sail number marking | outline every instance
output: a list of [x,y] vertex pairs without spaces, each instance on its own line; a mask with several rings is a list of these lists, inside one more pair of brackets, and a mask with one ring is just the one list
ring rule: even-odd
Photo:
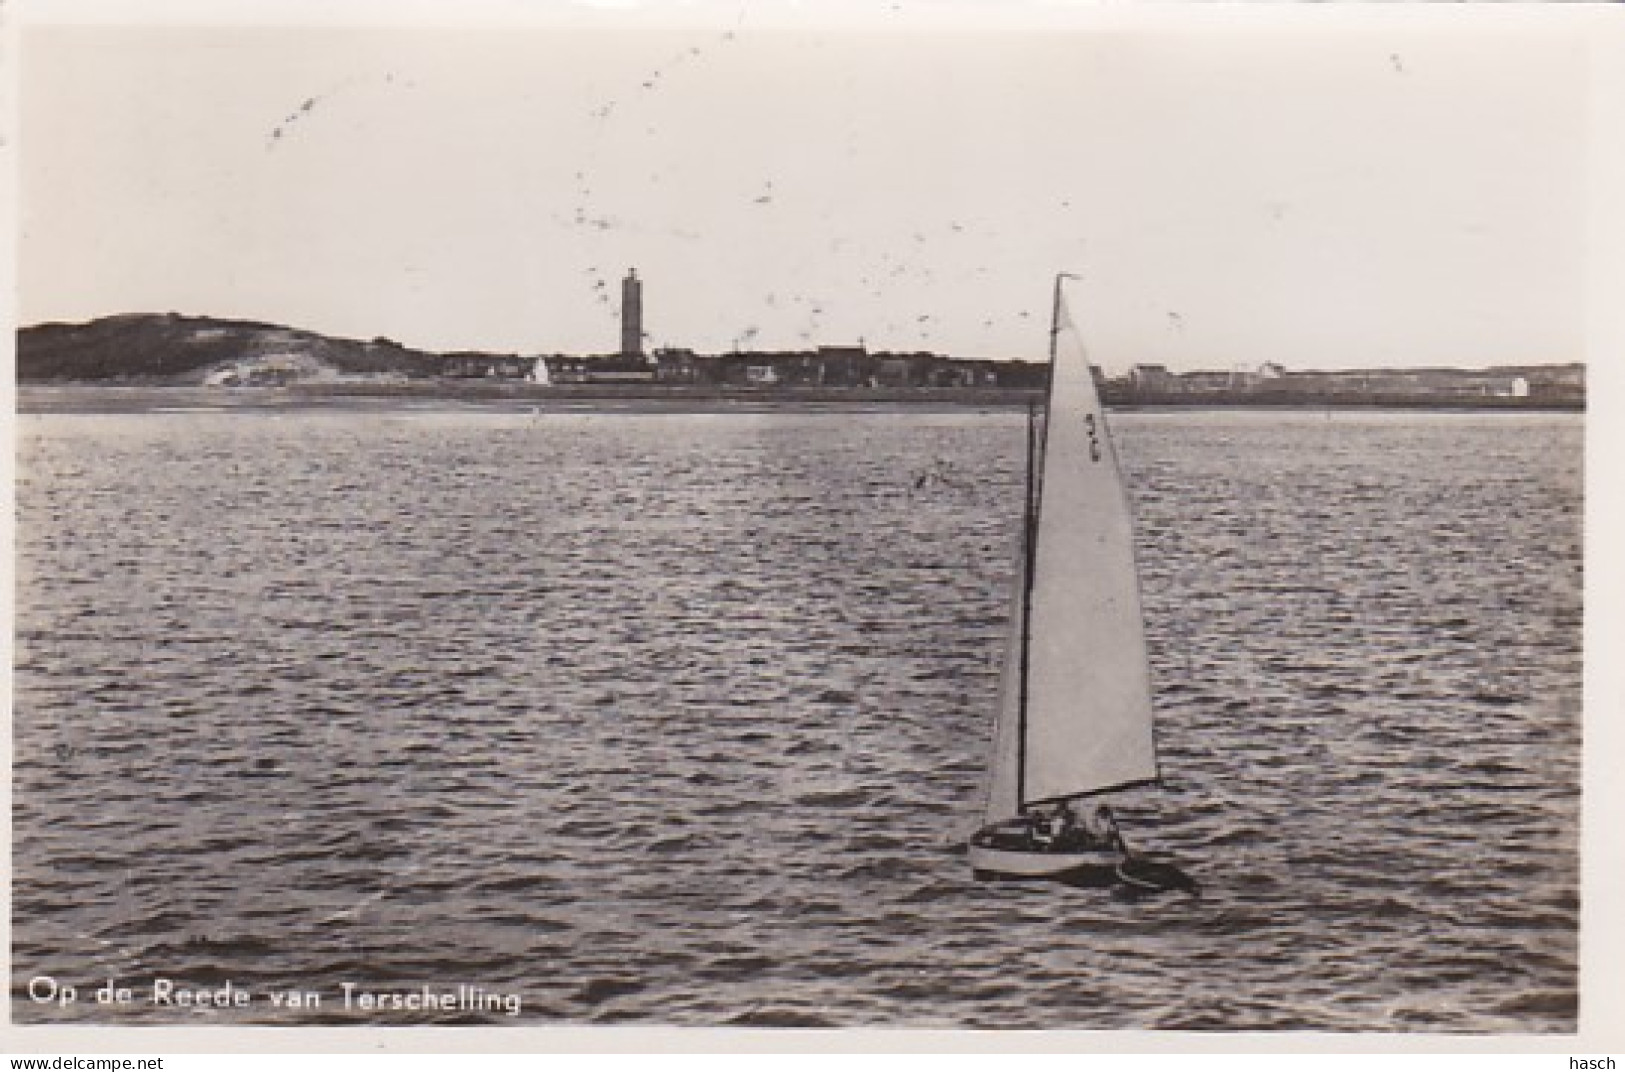
[[1093,413],[1087,413],[1085,417],[1085,424],[1089,445],[1089,454],[1091,461],[1098,462],[1101,458],[1101,447],[1096,418]]

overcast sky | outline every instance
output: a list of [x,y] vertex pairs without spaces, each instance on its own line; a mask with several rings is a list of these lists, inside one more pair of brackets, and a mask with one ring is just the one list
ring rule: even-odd
[[617,347],[618,278],[634,264],[645,281],[646,328],[651,346],[794,348],[843,343],[986,357],[1043,357],[1051,274],[1080,272],[1071,303],[1096,360],[1111,369],[1158,361],[1180,370],[1280,362],[1292,368],[1567,361],[1584,358],[1585,48],[1574,31],[1489,18],[1351,21],[1300,9],[1244,18],[1136,19],[1044,5],[878,4],[859,18],[734,3],[657,16],[611,8],[501,25],[482,17],[451,26],[31,25],[22,30],[19,318],[23,324],[145,310],[249,318],[436,349],[603,352]]

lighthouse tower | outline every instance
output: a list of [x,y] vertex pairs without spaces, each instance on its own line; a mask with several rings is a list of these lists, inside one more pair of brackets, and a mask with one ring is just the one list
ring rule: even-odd
[[641,358],[643,353],[642,305],[641,284],[634,267],[622,281],[621,324],[621,356],[625,358]]

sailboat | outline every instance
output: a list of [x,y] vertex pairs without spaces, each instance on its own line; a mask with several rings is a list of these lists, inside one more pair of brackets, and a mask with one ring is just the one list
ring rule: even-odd
[[[1058,879],[1084,885],[1124,884],[1145,889],[1195,888],[1184,872],[1130,852],[1102,800],[1105,794],[1161,784],[1154,731],[1152,689],[1134,550],[1131,512],[1094,378],[1078,334],[1068,317],[1062,292],[1064,273],[1055,280],[1050,342],[1050,379],[1043,413],[1029,407],[1025,507],[982,825],[970,838],[968,854],[977,879]],[[1068,821],[1081,805],[1096,819],[1073,828]]]

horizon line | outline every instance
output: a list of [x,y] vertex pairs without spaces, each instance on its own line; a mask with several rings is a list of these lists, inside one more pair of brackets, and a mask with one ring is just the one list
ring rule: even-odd
[[[85,328],[105,321],[140,318],[198,320],[290,331],[330,340],[377,346],[380,340],[400,349],[436,356],[471,355],[524,358],[625,359],[629,356],[617,350],[570,352],[555,350],[507,351],[470,348],[432,349],[409,345],[382,334],[367,338],[334,334],[282,322],[244,317],[180,312],[147,310],[106,313],[83,320],[48,319],[15,326],[14,335],[47,328]],[[1162,362],[1131,362],[1125,365],[1124,377],[1136,368],[1161,369],[1171,375],[1255,373],[1268,364],[1282,368],[1283,374],[1304,373],[1327,375],[1372,372],[1423,372],[1432,371],[1489,372],[1497,369],[1587,367],[1584,357],[1565,360],[1527,360],[1488,365],[1442,364],[1346,366],[1331,368],[1294,367],[1272,360],[1174,371]],[[931,356],[951,361],[1015,363],[1038,365],[1050,364],[1048,358],[959,356],[944,351],[913,349],[870,349],[862,338],[855,342],[816,343],[802,349],[782,348],[704,350],[667,344],[638,355],[646,361],[665,351],[703,357],[720,357],[750,354],[814,354],[823,349],[859,349],[868,354],[899,356]],[[1102,365],[1090,362],[1092,368],[1103,369]]]

